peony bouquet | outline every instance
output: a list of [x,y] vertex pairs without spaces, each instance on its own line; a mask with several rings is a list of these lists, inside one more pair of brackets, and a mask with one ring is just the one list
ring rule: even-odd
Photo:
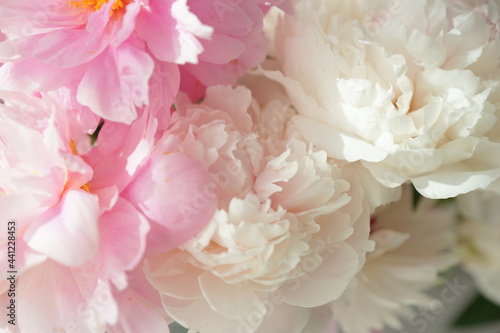
[[[409,320],[415,332],[423,332],[424,324],[412,309],[427,306],[432,299],[425,291],[436,286],[460,293],[461,287],[451,276],[458,265],[472,277],[483,296],[500,305],[500,6],[497,0],[229,0],[0,0],[0,265],[1,333],[166,333],[181,325],[193,333],[372,333],[391,328],[403,333],[402,323]],[[454,295],[443,291],[440,300],[446,302]]]

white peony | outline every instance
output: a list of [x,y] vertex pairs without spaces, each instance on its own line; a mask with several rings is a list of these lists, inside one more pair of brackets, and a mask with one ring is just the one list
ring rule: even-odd
[[[498,66],[498,47],[498,26],[480,11],[445,0],[401,1],[388,4],[384,1],[361,1],[349,2],[338,0],[299,0],[296,4],[296,16],[278,16],[274,37],[274,48],[281,71],[267,70],[266,75],[284,86],[298,114],[293,120],[306,140],[326,152],[331,157],[352,162],[359,161],[379,182],[388,187],[395,188],[410,180],[421,194],[430,198],[448,198],[480,188],[485,188],[500,176],[500,145],[496,136],[490,133],[497,120],[495,113],[498,97],[492,86],[498,85],[498,77],[487,77],[478,72],[486,67]],[[496,7],[491,6],[489,16]],[[488,83],[488,78],[496,83]]]
[[366,263],[340,299],[332,304],[334,316],[345,333],[369,333],[373,329],[382,329],[386,326],[401,330],[402,326],[399,318],[411,311],[410,306],[427,306],[431,300],[423,291],[432,287],[438,282],[438,273],[457,263],[457,257],[455,252],[456,238],[452,230],[456,214],[454,206],[440,207],[434,201],[423,198],[414,211],[411,189],[406,186],[401,201],[382,207],[372,216],[371,239],[376,242],[375,251],[367,255]]
[[[258,103],[263,105],[264,110],[259,117],[254,126],[254,130],[259,136],[260,141],[268,141],[275,142],[274,137],[279,137],[296,138],[301,141],[305,141],[296,123],[292,120],[297,114],[296,110],[290,106],[292,103],[283,86],[276,82],[265,77],[268,73],[260,69],[256,69],[250,74],[243,77],[242,82],[251,90],[253,95]],[[349,168],[363,187],[364,200],[369,206],[372,213],[376,207],[396,201],[401,197],[401,187],[393,188],[388,188],[383,185],[374,178],[367,169],[362,166],[360,162],[356,162],[350,163],[345,161],[338,160],[334,161],[342,168]],[[272,61],[264,61],[266,68],[272,67],[277,64]],[[268,149],[274,149],[272,145]]]
[[479,289],[485,297],[500,305],[500,261],[497,256],[500,252],[500,195],[498,194],[485,191],[476,191],[458,197],[459,209],[464,218],[460,227],[460,251],[462,263],[466,271],[472,275]]
[[[364,263],[365,253],[373,249],[373,243],[369,239],[369,207],[363,197],[363,191],[349,169],[341,169],[321,151],[315,151],[297,138],[288,136],[284,121],[274,127],[274,118],[288,120],[290,107],[279,100],[269,101],[262,109],[254,100],[250,113],[249,91],[242,88],[217,87],[208,89],[206,98],[201,105],[178,106],[181,117],[174,119],[167,135],[175,135],[179,140],[178,149],[204,161],[218,184],[215,190],[219,201],[219,208],[206,228],[195,237],[175,250],[152,258],[144,267],[149,281],[161,294],[164,307],[170,317],[193,332],[211,333],[260,332],[320,332],[327,321],[316,324],[309,319],[318,317],[321,311],[314,309],[338,298]],[[227,164],[239,166],[236,173],[229,174],[230,169],[224,169]],[[219,181],[224,170],[228,173],[230,181]]]

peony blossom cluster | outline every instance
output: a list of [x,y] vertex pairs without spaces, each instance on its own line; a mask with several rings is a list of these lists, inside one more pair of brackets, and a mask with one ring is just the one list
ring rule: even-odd
[[0,0],[0,267],[8,278],[0,280],[1,332],[20,333],[171,332],[174,321],[194,333],[373,333],[389,327],[400,331],[415,307],[426,307],[432,300],[425,291],[446,282],[446,273],[459,265],[470,274],[483,294],[500,305],[500,227],[497,214],[500,191],[500,7],[492,1],[411,0],[146,0],[24,1]]

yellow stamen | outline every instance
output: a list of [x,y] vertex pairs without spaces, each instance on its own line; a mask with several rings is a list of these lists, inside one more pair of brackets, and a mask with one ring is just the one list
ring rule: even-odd
[[87,192],[88,193],[90,193],[90,188],[88,183],[85,184],[80,187],[80,188]]
[[70,139],[69,144],[71,151],[73,155],[78,155],[78,152],[76,148],[76,144],[74,140]]
[[[103,5],[109,2],[109,0],[81,0],[79,1],[69,1],[69,5],[72,5],[74,9],[80,7],[84,9],[91,7],[90,8],[94,11],[100,10]],[[119,9],[124,7],[124,3],[123,0],[115,0],[112,6],[112,8],[110,12],[110,17],[113,16],[114,12]]]

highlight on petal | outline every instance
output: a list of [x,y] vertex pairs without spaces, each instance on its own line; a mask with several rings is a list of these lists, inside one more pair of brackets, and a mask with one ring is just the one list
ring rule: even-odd
[[28,245],[33,249],[62,264],[69,266],[77,266],[82,264],[93,257],[97,253],[99,237],[97,226],[99,209],[97,197],[82,190],[72,190],[65,193],[58,205],[49,210],[38,218],[35,224],[30,226],[24,237]]
[[186,0],[172,0],[168,1],[156,0],[149,0],[149,9],[142,8],[137,18],[136,31],[146,42],[153,55],[159,60],[183,64],[187,62],[197,63],[199,54],[204,50],[198,38],[209,39],[214,29],[201,23],[196,15],[191,12]]
[[89,107],[92,111],[106,119],[129,124],[137,117],[136,106],[140,107],[148,103],[148,82],[153,72],[154,64],[150,56],[131,43],[125,43],[115,49],[103,53],[90,63],[78,87],[77,98],[80,103]]
[[217,201],[216,197],[213,191],[212,181],[207,171],[200,162],[193,158],[180,153],[170,151],[159,145],[147,164],[139,170],[138,174],[131,184],[124,191],[123,196],[133,204],[146,216],[155,223],[160,225],[164,232],[165,238],[161,240],[166,249],[172,249],[191,238],[206,225],[214,213]]

